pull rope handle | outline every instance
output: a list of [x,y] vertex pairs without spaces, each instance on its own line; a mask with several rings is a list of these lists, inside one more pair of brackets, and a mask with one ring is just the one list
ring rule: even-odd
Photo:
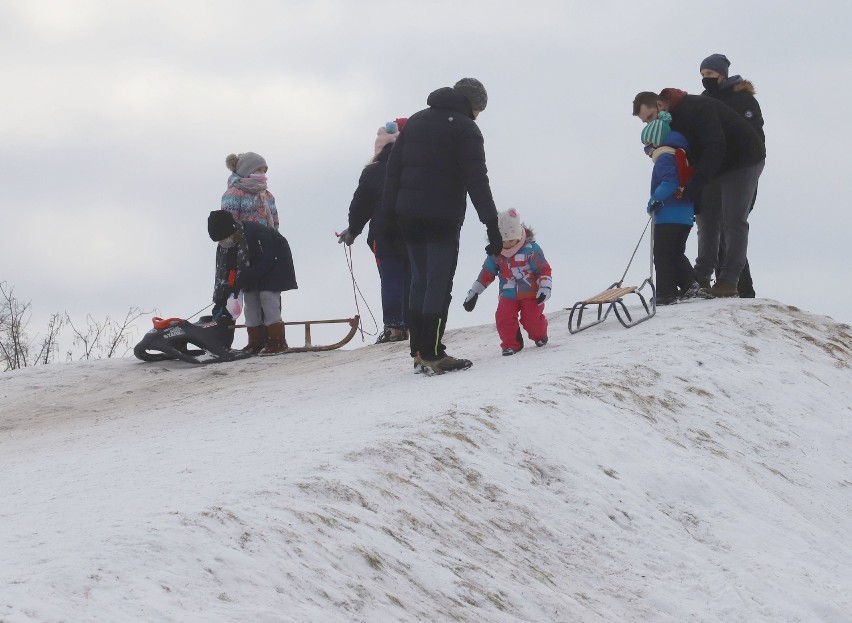
[[359,319],[359,330],[362,342],[366,341],[364,335],[378,335],[378,327],[376,319],[366,299],[361,291],[354,274],[354,263],[351,246],[343,244],[344,255],[348,270],[350,274],[356,311],[360,319],[361,316],[358,299],[359,295],[370,315],[375,327],[375,332],[373,333],[366,331],[363,326],[363,322]]
[[[621,287],[624,280],[630,267],[647,229],[653,219],[653,213],[649,218],[635,247],[623,274],[617,285]],[[653,280],[653,236],[651,242],[651,274]]]

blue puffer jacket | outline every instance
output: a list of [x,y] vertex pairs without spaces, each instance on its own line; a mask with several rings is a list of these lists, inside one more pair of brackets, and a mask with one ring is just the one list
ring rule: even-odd
[[672,130],[651,157],[655,159],[651,182],[651,199],[661,201],[665,204],[655,211],[654,224],[685,224],[691,226],[694,222],[694,205],[691,200],[675,198],[674,193],[680,184],[675,159],[674,150],[678,148],[687,149],[688,145],[685,136],[678,132]]

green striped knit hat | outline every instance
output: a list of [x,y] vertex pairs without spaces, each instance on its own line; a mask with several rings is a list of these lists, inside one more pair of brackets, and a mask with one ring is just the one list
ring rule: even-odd
[[667,136],[671,130],[670,123],[672,119],[671,114],[666,111],[660,111],[656,119],[646,124],[641,133],[641,140],[643,144],[649,144],[658,147]]

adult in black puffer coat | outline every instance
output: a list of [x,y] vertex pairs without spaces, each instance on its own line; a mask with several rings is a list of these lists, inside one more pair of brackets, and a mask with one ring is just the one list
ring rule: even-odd
[[378,129],[374,147],[374,159],[363,169],[349,208],[348,227],[338,235],[338,242],[350,245],[369,222],[367,242],[375,256],[380,277],[383,321],[384,327],[375,343],[382,343],[408,340],[408,310],[410,271],[408,255],[401,237],[397,231],[390,237],[385,235],[380,221],[381,205],[386,173],[386,166],[392,147],[408,119],[400,118]]
[[[744,79],[738,75],[728,77],[730,62],[723,54],[712,54],[703,60],[700,66],[700,72],[705,90],[702,95],[714,98],[724,103],[734,110],[750,123],[759,134],[765,145],[764,120],[760,106],[755,96],[756,92],[753,83]],[[741,273],[737,286],[740,298],[755,298],[755,292],[748,259]],[[723,264],[726,251],[723,235],[720,239],[719,265]],[[751,210],[756,202],[757,190],[752,200]]]
[[387,230],[398,222],[410,258],[412,274],[409,313],[411,354],[426,372],[439,373],[471,366],[471,361],[448,356],[441,341],[445,330],[459,248],[459,236],[466,209],[466,194],[470,196],[481,222],[486,225],[489,242],[487,252],[494,256],[502,250],[502,242],[497,225],[497,212],[490,187],[485,160],[484,141],[475,119],[487,104],[487,92],[478,80],[466,77],[455,84],[432,92],[427,99],[428,108],[411,116],[396,142],[388,161],[382,208]]

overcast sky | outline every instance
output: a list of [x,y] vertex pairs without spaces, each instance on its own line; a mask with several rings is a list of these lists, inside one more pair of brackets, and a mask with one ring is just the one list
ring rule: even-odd
[[[492,187],[499,210],[515,207],[533,228],[555,274],[551,309],[566,307],[618,281],[644,226],[651,166],[640,145],[641,124],[630,112],[635,93],[672,86],[699,93],[699,62],[710,53],[725,53],[732,62],[730,71],[754,82],[766,122],[768,158],[751,224],[749,255],[757,294],[852,324],[852,297],[847,283],[850,257],[849,104],[852,46],[847,42],[852,6],[849,2],[745,2],[687,3],[534,1],[522,4],[505,1],[219,1],[0,0],[0,71],[3,87],[0,133],[4,234],[0,252],[0,277],[34,308],[34,326],[50,312],[121,316],[131,305],[170,316],[189,316],[210,302],[215,249],[206,232],[207,213],[218,207],[228,174],[223,160],[231,152],[257,151],[269,161],[269,182],[294,256],[300,290],[284,294],[285,320],[351,316],[356,308],[344,255],[333,234],[346,226],[348,205],[380,124],[423,108],[428,93],[467,75],[481,79],[489,92],[489,105],[478,121],[484,135]],[[484,258],[485,233],[471,206],[465,223],[449,327],[491,322],[497,292],[488,291],[472,315],[459,306]],[[353,246],[356,279],[380,323],[377,272],[363,236]],[[647,237],[625,282],[638,285],[649,272]],[[688,251],[695,255],[694,229]]]

